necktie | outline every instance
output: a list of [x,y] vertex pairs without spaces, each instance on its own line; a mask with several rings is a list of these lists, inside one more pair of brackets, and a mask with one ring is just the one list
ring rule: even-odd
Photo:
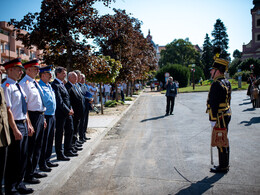
[[17,82],[16,85],[21,94],[22,104],[22,110],[23,114],[26,114],[27,110],[27,104],[25,100],[25,98],[22,92],[19,84]]
[[73,85],[74,88],[79,95],[80,95],[78,88],[77,89],[76,85]]

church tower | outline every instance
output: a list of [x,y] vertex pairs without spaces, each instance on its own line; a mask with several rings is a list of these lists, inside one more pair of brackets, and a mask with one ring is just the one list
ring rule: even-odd
[[252,39],[247,45],[243,45],[242,58],[243,60],[249,58],[253,58],[260,59],[260,0],[254,0],[253,2],[254,6],[252,10],[251,8],[252,22]]

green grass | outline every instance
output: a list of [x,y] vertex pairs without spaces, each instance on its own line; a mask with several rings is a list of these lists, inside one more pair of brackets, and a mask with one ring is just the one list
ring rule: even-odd
[[[203,85],[197,85],[196,83],[195,88],[193,91],[193,86],[183,87],[185,88],[179,88],[179,93],[183,93],[196,92],[205,92],[209,91],[210,87],[210,84],[211,82],[207,80],[205,81],[203,81]],[[237,81],[233,79],[229,79],[230,82],[232,87],[232,90],[246,90],[248,88],[248,84],[246,82],[242,82],[242,84],[241,88],[238,88],[238,81]],[[166,90],[165,90],[160,93],[166,93]]]
[[108,100],[110,101],[105,102],[104,106],[107,107],[114,107],[120,104],[124,104],[124,102],[120,100],[116,101],[117,100]]

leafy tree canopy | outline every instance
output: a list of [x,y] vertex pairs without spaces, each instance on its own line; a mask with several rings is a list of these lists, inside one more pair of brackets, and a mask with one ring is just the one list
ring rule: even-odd
[[179,64],[183,65],[187,67],[190,64],[194,64],[196,60],[196,55],[198,52],[196,51],[191,43],[188,39],[182,40],[184,39],[176,39],[170,43],[166,45],[166,49],[161,51],[161,57],[159,63],[160,67],[162,67],[168,63],[175,64]]
[[14,25],[18,29],[26,30],[29,33],[23,34],[24,32],[18,30],[18,39],[23,41],[23,44],[27,47],[34,45],[36,46],[44,52],[42,57],[45,63],[68,67],[67,68],[68,70],[72,69],[78,64],[86,63],[91,58],[87,57],[90,51],[90,47],[87,43],[87,38],[93,38],[93,36],[99,32],[93,32],[98,16],[98,12],[93,6],[94,2],[101,1],[107,6],[111,3],[112,0],[55,0],[57,1],[49,0],[43,0],[41,6],[41,13],[28,13],[20,22],[12,19],[10,23]]

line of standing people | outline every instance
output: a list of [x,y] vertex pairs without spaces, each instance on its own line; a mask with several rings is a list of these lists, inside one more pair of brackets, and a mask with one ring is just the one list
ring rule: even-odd
[[[33,60],[23,64],[22,65],[20,57],[4,64],[3,65],[7,73],[7,78],[0,89],[1,115],[0,122],[0,183],[4,178],[5,186],[5,194],[28,194],[33,193],[34,189],[26,187],[25,183],[35,184],[40,183],[39,179],[47,176],[46,172],[50,172],[53,166],[57,168],[58,164],[50,161],[53,145],[53,141],[55,136],[55,148],[57,160],[65,161],[69,161],[71,157],[78,156],[77,152],[82,150],[82,144],[87,140],[86,133],[88,122],[89,108],[94,99],[87,97],[88,90],[85,84],[85,77],[80,71],[70,72],[68,75],[68,81],[65,85],[65,79],[67,75],[66,69],[58,66],[55,70],[55,78],[52,84],[49,83],[52,77],[51,72],[51,66],[40,68],[38,60]],[[22,80],[18,83],[21,78],[23,73],[23,69],[25,69],[25,75]],[[34,79],[40,74],[40,81],[38,82]],[[62,147],[63,133],[64,135],[64,148]],[[0,185],[0,194],[2,194],[2,185]]]

